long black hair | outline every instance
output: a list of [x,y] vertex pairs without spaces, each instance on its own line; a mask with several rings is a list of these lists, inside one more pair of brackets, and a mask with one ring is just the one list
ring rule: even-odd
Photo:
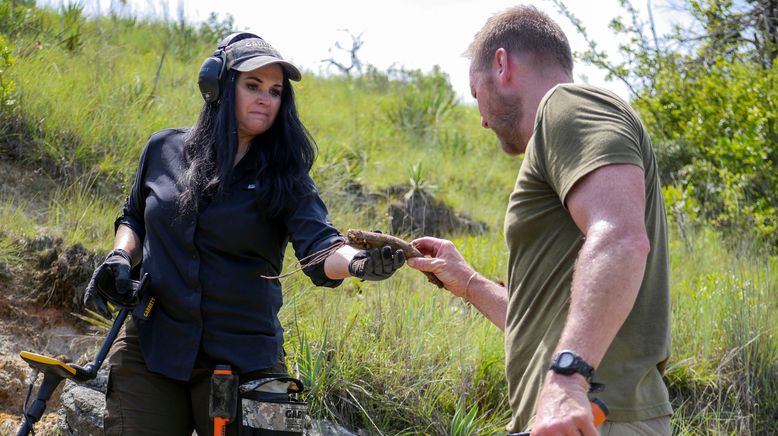
[[[235,112],[235,88],[238,71],[229,70],[222,87],[223,93],[218,104],[205,103],[196,124],[189,132],[185,140],[184,169],[179,180],[183,188],[178,200],[179,214],[186,215],[199,212],[201,198],[210,197],[220,198],[229,182],[238,146],[238,136]],[[257,175],[258,201],[272,216],[281,212],[289,196],[298,195],[311,189],[306,176],[312,167],[317,153],[316,143],[299,118],[295,102],[294,91],[285,71],[280,109],[271,127],[265,132],[252,139],[251,148],[257,151],[246,155],[258,160],[260,171]]]

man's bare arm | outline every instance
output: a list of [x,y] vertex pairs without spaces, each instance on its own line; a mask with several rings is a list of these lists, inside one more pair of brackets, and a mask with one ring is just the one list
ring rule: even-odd
[[430,257],[408,259],[407,264],[413,268],[434,273],[443,283],[445,288],[455,295],[466,299],[492,322],[502,330],[505,330],[506,314],[508,301],[506,288],[494,282],[479,274],[467,263],[451,241],[428,237],[413,240],[412,244],[423,254]]
[[570,311],[557,350],[570,349],[577,351],[590,365],[598,366],[607,349],[634,305],[644,275],[647,256],[650,249],[645,226],[645,193],[642,168],[632,165],[611,165],[599,169],[587,176],[576,185],[568,197],[567,205],[573,219],[586,238],[578,257],[572,282]]
[[[583,359],[596,368],[634,305],[643,278],[649,246],[644,222],[645,196],[642,168],[631,165],[611,165],[597,169],[578,182],[567,197],[567,205],[573,219],[586,238],[578,257],[573,278],[569,315],[556,350],[571,350],[581,355]],[[548,372],[539,397],[533,434],[543,435],[567,432],[596,435],[586,394],[588,385],[584,377],[578,374],[564,375]]]

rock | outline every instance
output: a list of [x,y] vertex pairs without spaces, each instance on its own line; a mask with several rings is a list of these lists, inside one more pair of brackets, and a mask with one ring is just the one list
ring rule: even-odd
[[57,254],[58,250],[54,247],[44,254],[38,263],[42,268],[37,277],[38,302],[44,305],[53,305],[73,311],[80,311],[82,307],[82,301],[84,289],[98,262],[96,255],[78,243],[66,249],[62,254]]
[[16,411],[21,411],[23,402],[26,395],[28,386],[27,383],[30,373],[30,369],[22,360],[16,357],[10,357],[0,356],[0,384],[3,388],[0,391],[0,403],[9,407],[9,409]]
[[60,406],[58,413],[57,429],[63,436],[90,435],[103,434],[103,414],[105,407],[105,393],[107,388],[108,370],[107,364],[101,368],[94,379],[82,384],[76,384],[70,380],[66,380],[61,397]]
[[309,436],[359,436],[357,433],[353,433],[338,425],[324,420],[311,420],[311,428],[305,433]]
[[482,234],[488,230],[488,226],[484,223],[477,222],[463,214],[457,213],[442,202],[430,195],[419,191],[407,195],[404,201],[390,204],[388,212],[390,219],[390,233],[397,234],[406,234],[414,236],[434,236],[439,237],[459,233]]
[[8,281],[12,279],[12,274],[11,269],[7,262],[0,260],[0,282],[4,281]]
[[43,235],[45,236],[39,236],[33,239],[26,239],[22,241],[22,247],[24,252],[31,253],[38,253],[44,250],[47,250],[58,247],[62,245],[62,238],[53,238],[49,236]]
[[57,428],[63,435],[95,435],[103,433],[103,413],[105,406],[104,393],[85,386],[76,385],[68,380],[64,390],[61,397]]

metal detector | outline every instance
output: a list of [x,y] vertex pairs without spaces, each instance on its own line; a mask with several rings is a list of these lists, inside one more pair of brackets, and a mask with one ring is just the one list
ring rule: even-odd
[[[30,365],[34,372],[27,397],[23,407],[23,421],[16,436],[25,436],[32,432],[34,424],[40,420],[45,410],[47,402],[54,391],[65,378],[70,379],[77,383],[83,383],[95,378],[107,354],[127,316],[134,309],[131,307],[122,307],[94,360],[83,367],[27,351],[22,351],[19,356]],[[151,280],[149,274],[145,274],[140,281],[132,280],[132,289],[141,299],[145,291]],[[28,402],[38,372],[42,372],[44,376],[37,393],[37,398],[28,406]]]

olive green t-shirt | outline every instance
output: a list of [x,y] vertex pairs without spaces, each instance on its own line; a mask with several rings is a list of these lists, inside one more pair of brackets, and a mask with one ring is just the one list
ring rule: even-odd
[[636,113],[613,93],[587,85],[563,84],[551,89],[540,103],[533,135],[527,146],[514,191],[510,196],[505,221],[505,235],[510,254],[508,277],[509,299],[505,333],[506,347],[506,370],[513,416],[509,431],[526,430],[535,411],[538,394],[567,318],[574,265],[585,238],[572,219],[565,205],[566,197],[577,181],[597,168],[611,164],[634,164],[644,170],[646,206],[645,222],[651,247],[643,279],[634,307],[609,348],[596,372],[594,381],[606,384],[606,390],[595,395],[605,402],[610,411],[608,419],[614,421],[633,421],[668,415],[672,412],[662,374],[670,349],[669,267],[665,209],[654,155],[648,135]]

